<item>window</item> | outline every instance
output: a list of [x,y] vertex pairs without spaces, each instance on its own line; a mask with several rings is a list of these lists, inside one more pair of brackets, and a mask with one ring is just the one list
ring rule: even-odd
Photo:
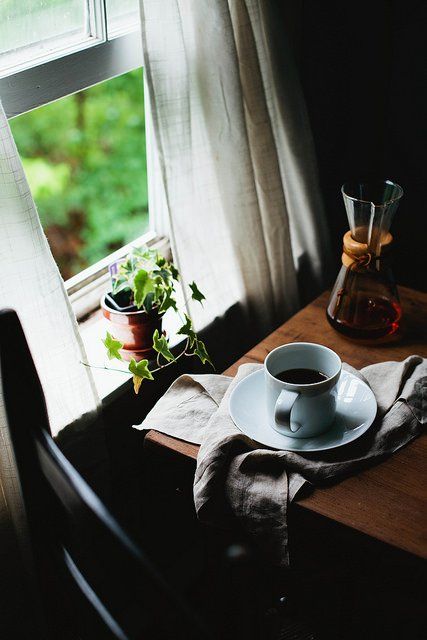
[[127,243],[151,240],[155,237],[148,218],[143,90],[142,52],[139,28],[139,0],[0,0],[0,96],[11,126],[49,242],[72,297],[89,286],[93,290],[97,280],[105,278],[109,261],[125,251]]
[[64,52],[69,52],[74,49],[79,49],[101,42],[104,36],[101,15],[96,0],[35,0],[3,0],[0,6],[0,21],[2,32],[0,47],[1,60],[0,68],[3,72],[12,69],[21,69],[33,66],[39,61],[55,57]]
[[148,210],[142,70],[138,69],[36,109],[11,120],[10,124],[42,223],[56,261],[65,281],[148,231]]
[[129,25],[137,23],[139,19],[139,0],[106,0],[108,27],[109,35],[120,35],[128,29]]
[[41,63],[46,62],[105,43],[116,37],[130,33],[138,28],[139,14],[138,0],[2,0],[0,4],[0,22],[1,28],[0,51],[0,74],[5,75],[26,69],[32,68]]

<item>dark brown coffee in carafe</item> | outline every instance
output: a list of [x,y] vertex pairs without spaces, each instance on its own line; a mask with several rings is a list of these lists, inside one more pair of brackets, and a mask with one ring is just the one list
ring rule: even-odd
[[303,385],[304,384],[313,384],[321,382],[329,377],[322,372],[317,370],[305,368],[293,368],[275,374],[275,378],[286,383]]

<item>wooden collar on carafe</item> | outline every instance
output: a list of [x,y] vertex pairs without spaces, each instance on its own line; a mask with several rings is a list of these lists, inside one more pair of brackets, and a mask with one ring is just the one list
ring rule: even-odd
[[350,230],[343,235],[343,245],[342,262],[345,267],[357,266],[367,266],[372,262],[381,258],[389,249],[393,241],[393,237],[391,233],[388,232],[384,234],[381,240],[379,255],[375,255],[370,251],[368,249],[368,244],[356,241],[353,237]]

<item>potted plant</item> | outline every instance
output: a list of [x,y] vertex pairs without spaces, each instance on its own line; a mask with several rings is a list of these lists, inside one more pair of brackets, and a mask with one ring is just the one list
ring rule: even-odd
[[[181,315],[176,302],[176,285],[179,281],[179,273],[173,263],[168,261],[154,249],[144,247],[133,249],[126,258],[110,267],[112,288],[101,299],[102,312],[111,327],[103,341],[107,351],[108,358],[129,361],[128,370],[132,373],[135,392],[138,393],[143,379],[152,380],[155,372],[173,363],[183,355],[199,357],[203,364],[207,362],[212,364],[204,344],[198,337],[187,314]],[[179,315],[182,324],[177,333],[185,338],[185,346],[179,355],[174,356],[170,349],[169,340],[162,328],[162,317],[169,308]],[[189,286],[192,299],[201,303],[205,298],[194,281]],[[149,366],[149,358],[156,360],[156,366]]]

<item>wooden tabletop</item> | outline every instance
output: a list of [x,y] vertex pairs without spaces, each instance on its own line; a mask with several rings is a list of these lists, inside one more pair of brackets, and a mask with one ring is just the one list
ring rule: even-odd
[[[425,434],[382,463],[334,486],[315,490],[310,496],[298,501],[300,506],[416,556],[427,557],[426,513],[427,497],[427,438]],[[224,373],[234,376],[240,364],[247,362],[262,363],[269,352],[279,345],[294,341],[319,342],[335,350],[343,360],[357,368],[387,360],[402,360],[412,353],[427,357],[427,294],[401,287],[399,291],[404,312],[405,323],[403,336],[398,342],[386,345],[364,346],[347,340],[331,328],[325,317],[325,308],[330,295],[326,292],[294,316],[247,353]],[[183,455],[194,460],[197,456],[199,447],[151,430],[146,437],[147,444],[157,446],[176,455]]]

